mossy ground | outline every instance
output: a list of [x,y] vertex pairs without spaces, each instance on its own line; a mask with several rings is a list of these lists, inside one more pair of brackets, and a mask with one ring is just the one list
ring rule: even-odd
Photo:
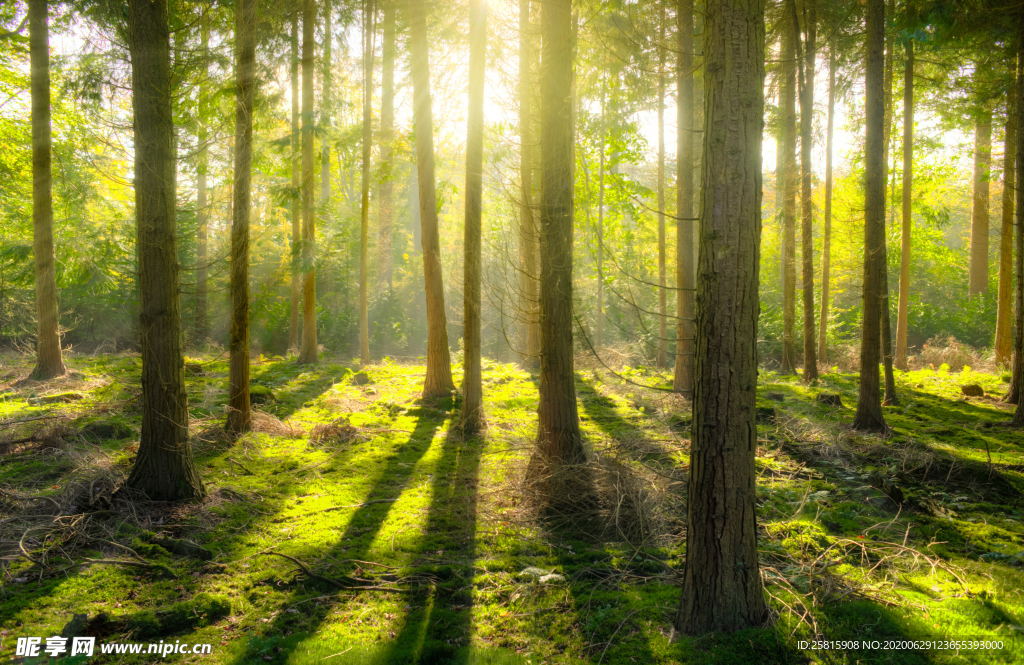
[[[179,662],[230,663],[744,663],[895,663],[1024,662],[1024,572],[1024,434],[989,424],[1009,420],[1009,409],[992,398],[962,399],[958,385],[978,382],[992,396],[1005,389],[999,375],[926,370],[898,375],[901,405],[884,409],[895,436],[885,439],[850,432],[857,377],[833,372],[810,388],[795,378],[763,373],[758,402],[768,416],[759,424],[758,485],[762,564],[773,611],[772,626],[729,636],[677,637],[671,631],[682,561],[688,416],[681,398],[627,384],[591,369],[579,371],[578,398],[588,444],[624,496],[633,496],[634,513],[608,511],[602,530],[555,526],[533,519],[519,492],[536,418],[537,379],[515,365],[484,361],[484,393],[489,429],[484,437],[464,438],[457,432],[458,398],[427,403],[417,399],[424,367],[385,360],[366,368],[370,382],[354,382],[354,364],[330,359],[306,368],[280,358],[254,360],[252,380],[274,394],[259,409],[276,417],[234,443],[216,435],[226,404],[227,361],[211,356],[189,358],[188,386],[195,450],[209,496],[202,505],[167,506],[145,503],[135,514],[108,512],[87,519],[93,540],[83,541],[73,529],[26,532],[24,544],[47,568],[29,563],[3,531],[4,572],[0,588],[0,657],[10,657],[17,636],[57,636],[75,614],[107,614],[112,628],[100,641],[163,640],[213,644],[212,656],[176,656]],[[90,477],[124,478],[138,439],[139,359],[136,355],[69,356],[70,376],[46,383],[20,382],[31,370],[28,358],[5,356],[0,371],[0,423],[28,421],[0,431],[0,526],[24,528],[27,508],[50,496],[70,514],[86,513],[67,493]],[[816,633],[820,639],[853,640],[895,638],[1003,640],[1002,651],[816,651],[799,647]],[[215,554],[212,562],[175,555],[144,540],[147,532],[192,540]],[[381,590],[340,591],[269,551],[297,557],[323,578],[365,580]],[[111,542],[131,547],[141,556],[174,572],[117,565],[80,565],[85,558],[131,559]],[[843,394],[843,408],[818,404],[813,397],[824,390]],[[521,573],[529,566],[564,576],[545,584]],[[93,662],[154,662],[153,657],[99,656]],[[47,436],[6,446],[2,442],[32,437],[42,423]],[[641,370],[626,372],[639,382],[658,382]],[[890,497],[895,485],[904,496],[900,507]]]

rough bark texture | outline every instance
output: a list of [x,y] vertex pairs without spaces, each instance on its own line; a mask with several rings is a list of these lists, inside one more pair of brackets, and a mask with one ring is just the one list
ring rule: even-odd
[[792,21],[786,21],[783,27],[782,50],[783,66],[781,88],[784,141],[784,179],[783,233],[783,354],[780,372],[790,374],[795,373],[796,361],[794,338],[795,314],[795,274],[796,248],[795,225],[797,182],[796,159],[796,51]]
[[56,287],[52,200],[50,91],[47,0],[30,0],[29,5],[29,31],[33,185],[33,243],[37,321],[36,364],[32,374],[33,379],[42,380],[65,374],[66,370],[62,360]]
[[413,84],[414,101],[413,106],[416,142],[420,218],[424,268],[428,335],[427,346],[427,367],[422,397],[429,398],[448,396],[455,388],[451,374],[437,217],[432,115],[428,54],[425,0],[409,0],[410,44],[410,72]]
[[194,329],[195,338],[200,342],[205,341],[209,333],[208,328],[208,226],[209,218],[208,183],[207,179],[208,167],[208,152],[207,148],[208,136],[207,122],[209,117],[209,91],[207,82],[209,75],[209,23],[205,16],[201,23],[201,55],[203,59],[203,74],[199,88],[200,110],[198,125],[197,191],[197,256],[196,311]]
[[142,427],[138,454],[126,485],[144,492],[151,500],[200,500],[205,493],[188,441],[188,414],[184,375],[175,219],[175,164],[167,0],[130,0],[128,10],[128,38],[132,72],[132,99],[134,118],[135,178],[134,182],[139,254],[142,414]]
[[659,367],[665,367],[667,363],[668,329],[667,314],[666,233],[665,210],[665,124],[664,120],[665,110],[665,51],[664,47],[665,33],[665,2],[660,3],[659,42],[658,52],[659,56],[658,95],[658,160],[657,183],[658,213],[658,264],[659,286],[658,292],[659,304],[659,333],[657,363]]
[[535,368],[539,363],[540,344],[538,262],[538,230],[533,173],[535,166],[536,143],[533,128],[532,100],[533,94],[531,83],[534,79],[534,64],[536,60],[530,0],[519,0],[519,108],[521,197],[519,227],[519,314],[524,364]]
[[673,388],[687,396],[692,396],[694,356],[694,292],[695,284],[693,242],[693,86],[693,0],[679,0],[677,35],[678,62],[677,79],[677,126],[676,239],[677,341]]
[[233,213],[231,236],[231,263],[230,267],[231,311],[229,375],[229,393],[227,431],[233,433],[248,431],[251,427],[251,410],[249,390],[249,253],[252,153],[255,48],[256,42],[256,0],[239,0],[236,6],[236,99]]
[[299,346],[299,316],[301,300],[301,291],[300,287],[302,240],[300,197],[300,138],[299,115],[299,56],[298,21],[299,11],[297,6],[291,15],[291,184],[292,192],[290,209],[291,219],[291,301],[288,349],[297,351]]
[[[807,382],[817,381],[818,377],[817,358],[815,340],[815,323],[813,261],[813,214],[812,147],[814,88],[816,48],[816,0],[803,0],[804,31],[806,35],[804,66],[800,74],[801,80],[800,110],[801,122],[801,206],[802,210],[801,239],[803,322],[803,379]],[[797,30],[795,42],[799,50],[800,36]],[[795,0],[791,1],[795,13]]]
[[683,593],[675,627],[687,635],[701,635],[713,631],[731,632],[762,625],[768,616],[758,565],[756,527],[755,460],[757,441],[755,410],[757,376],[757,336],[761,217],[761,154],[764,96],[764,3],[760,0],[709,0],[704,36],[706,103],[697,308],[697,350],[695,368],[693,423]]
[[315,226],[314,185],[314,104],[313,91],[316,7],[315,0],[304,0],[302,22],[302,123],[301,131],[302,179],[301,188],[303,224],[302,233],[302,264],[303,276],[301,345],[298,358],[298,364],[318,363],[316,316]]
[[540,300],[541,352],[538,454],[549,464],[559,465],[580,463],[585,459],[580,430],[574,382],[572,277],[573,273],[573,190],[574,160],[572,110],[572,20],[570,0],[549,0],[541,6],[542,55],[540,76],[541,94],[541,177],[542,183],[540,207],[541,259]]
[[988,283],[988,252],[990,224],[989,211],[989,198],[990,191],[989,180],[991,164],[991,126],[992,114],[990,108],[982,105],[975,119],[975,136],[972,213],[971,220],[971,244],[969,278],[969,296],[986,292]]
[[378,202],[379,214],[379,223],[377,243],[377,293],[392,292],[392,256],[393,202],[393,183],[394,105],[395,23],[395,10],[393,0],[383,0],[382,84],[380,142],[380,178]]
[[912,225],[913,150],[914,99],[913,94],[914,53],[913,42],[908,40],[906,44],[906,57],[904,79],[903,171],[902,178],[902,221],[899,289],[895,359],[895,365],[900,369],[906,371],[908,367],[907,329],[908,325],[909,294]]
[[469,27],[470,55],[468,91],[467,153],[466,162],[466,193],[464,257],[464,344],[465,350],[463,396],[460,422],[464,432],[475,432],[481,430],[485,424],[482,396],[481,349],[481,305],[482,253],[481,238],[482,216],[482,188],[484,117],[483,107],[485,78],[487,9],[485,0],[470,0],[469,7],[470,16]]
[[881,407],[879,371],[882,278],[885,261],[885,180],[884,135],[884,55],[885,11],[884,0],[867,0],[866,61],[865,70],[866,90],[865,205],[864,246],[864,272],[862,292],[863,306],[858,403],[853,423],[854,429],[879,432],[887,431]]
[[360,360],[362,364],[370,363],[369,348],[368,315],[368,253],[370,190],[370,168],[372,141],[372,109],[375,15],[375,4],[373,0],[364,0],[363,11],[363,105],[361,179],[361,205],[359,269],[359,332]]
[[1003,183],[997,309],[997,320],[994,344],[995,358],[998,364],[1009,365],[1011,361],[1013,340],[1012,331],[1013,236],[1014,208],[1016,132],[1016,104],[1017,106],[1015,71],[1014,62],[1008,66],[1010,82],[1007,97],[1007,117],[1004,133]]
[[[890,198],[882,205],[888,207],[890,224],[895,225],[895,207],[890,205],[895,196],[895,178],[890,178],[889,161],[894,103],[892,92],[894,76],[894,30],[887,30],[885,38],[884,75],[883,81],[884,91],[883,164],[884,170],[883,191],[887,190],[891,182]],[[889,295],[888,264],[886,260],[881,263],[880,292],[880,353],[882,358],[884,381],[884,390],[883,405],[894,405],[899,402],[896,394],[893,367],[893,350]],[[887,0],[887,11],[889,16],[895,16],[895,0]],[[883,233],[882,241],[886,246],[884,250],[887,256],[887,234]],[[887,209],[883,207],[883,220]]]
[[[1024,400],[1021,395],[1024,390],[1024,189],[1019,182],[1015,188],[1016,196],[1015,214],[1016,220],[1015,260],[1016,271],[1015,304],[1015,331],[1013,364],[1011,386],[1005,399],[1008,403],[1017,404],[1014,421],[1024,426]],[[1016,80],[1017,108],[1017,135],[1024,139],[1024,14],[1018,20],[1018,42]],[[1018,140],[1016,147],[1016,161],[1015,172],[1024,178],[1024,140]]]
[[822,249],[822,261],[821,296],[819,320],[818,351],[819,361],[823,363],[827,362],[827,328],[830,304],[830,291],[831,227],[833,184],[833,158],[834,116],[836,89],[835,73],[836,67],[835,46],[829,45],[829,83],[826,142],[825,192]]

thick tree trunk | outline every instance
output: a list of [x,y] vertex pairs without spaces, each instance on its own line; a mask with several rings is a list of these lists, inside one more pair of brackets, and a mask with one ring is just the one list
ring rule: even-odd
[[209,66],[209,22],[205,16],[201,23],[201,52],[203,60],[203,71],[199,89],[200,111],[198,123],[197,194],[197,266],[195,337],[200,342],[204,342],[208,336],[208,249],[209,209],[207,176],[209,159],[207,146],[208,138],[207,120],[209,116],[208,88]]
[[299,10],[297,6],[291,14],[291,132],[290,150],[291,160],[291,184],[292,192],[290,209],[291,219],[291,295],[290,324],[288,342],[288,351],[299,349],[299,316],[301,301],[300,279],[302,260],[302,238],[300,198],[300,139],[299,116],[299,51],[298,24]]
[[540,300],[541,346],[540,394],[537,451],[542,461],[555,466],[580,463],[586,459],[579,425],[574,380],[573,335],[573,184],[574,162],[572,108],[573,46],[571,0],[549,0],[541,5],[542,52],[540,77],[541,93],[541,175],[542,185],[540,205],[541,257]]
[[1018,102],[1016,94],[1015,68],[1011,62],[1008,73],[1010,81],[1007,97],[1007,120],[1005,126],[1004,143],[1003,182],[997,310],[997,320],[994,345],[996,364],[1009,365],[1012,357],[1012,327],[1013,237],[1015,173],[1014,163],[1016,147],[1016,106]]
[[251,427],[251,410],[249,390],[249,245],[250,227],[253,114],[257,5],[256,0],[240,0],[236,5],[236,100],[233,215],[231,235],[231,264],[230,268],[231,308],[228,415],[226,429],[233,434],[248,431]]
[[884,274],[885,250],[884,64],[885,9],[884,0],[867,0],[866,99],[865,191],[864,272],[862,292],[863,306],[858,404],[853,423],[854,429],[879,432],[888,432],[881,407],[879,371],[882,278]]
[[984,105],[979,109],[975,122],[975,136],[973,194],[969,280],[969,296],[986,292],[988,283],[989,205],[989,179],[991,164],[991,124],[992,114],[990,108]]
[[780,371],[785,374],[795,373],[796,359],[794,338],[795,316],[795,274],[796,248],[795,225],[797,182],[796,159],[796,54],[794,29],[791,21],[786,21],[783,27],[782,52],[783,67],[781,91],[784,138],[784,170],[785,174],[783,220],[783,354]]
[[377,243],[377,293],[392,292],[392,261],[393,189],[394,101],[395,27],[395,9],[393,0],[383,0],[382,88],[380,142],[380,178],[378,203],[379,211],[379,225]]
[[527,366],[536,367],[539,363],[540,341],[538,263],[538,228],[533,176],[536,148],[533,127],[534,120],[532,112],[534,69],[536,60],[530,0],[519,0],[519,81],[518,85],[519,105],[521,197],[519,226],[519,303],[520,335],[524,344],[523,360]]
[[[803,12],[806,23],[805,65],[801,73],[800,115],[801,119],[801,160],[802,182],[801,193],[802,213],[801,236],[803,322],[803,378],[805,382],[817,381],[818,375],[816,347],[815,342],[813,256],[813,190],[811,153],[813,129],[813,112],[816,45],[816,0],[803,0]],[[799,55],[800,34],[798,24],[794,32]],[[791,0],[794,13],[796,7],[795,0]]]
[[667,367],[668,326],[667,313],[666,229],[665,216],[665,125],[664,121],[665,109],[665,51],[664,47],[665,33],[665,3],[661,2],[660,6],[659,42],[658,46],[659,60],[658,91],[658,161],[657,184],[658,210],[658,255],[659,287],[658,291],[659,305],[659,334],[657,360],[658,367]]
[[360,360],[363,365],[370,363],[368,321],[368,251],[370,192],[370,168],[372,141],[372,105],[375,21],[376,10],[374,0],[363,0],[363,113],[361,179],[361,202],[359,284],[359,330]]
[[761,218],[761,150],[764,97],[764,4],[758,0],[710,0],[707,4],[705,35],[705,84],[707,88],[701,213],[694,405],[683,594],[675,625],[683,634],[700,635],[713,631],[731,632],[762,625],[768,618],[758,563],[756,525],[755,461],[757,442],[755,415],[757,376],[757,337]]
[[484,120],[483,106],[485,78],[487,9],[485,0],[470,0],[469,40],[470,44],[466,173],[466,194],[464,258],[464,343],[465,347],[463,401],[461,412],[461,425],[464,432],[477,432],[486,425],[482,400],[481,348],[481,305],[482,253],[481,238],[482,216],[482,187]]
[[831,227],[833,184],[833,161],[834,116],[836,89],[835,72],[836,68],[835,47],[829,44],[829,84],[826,141],[825,194],[822,253],[822,278],[818,341],[818,354],[820,362],[827,363],[827,328],[830,304],[830,291]]
[[451,374],[437,217],[432,115],[426,20],[426,0],[409,0],[410,44],[410,73],[413,83],[414,101],[413,106],[416,146],[422,246],[424,267],[428,334],[427,347],[427,367],[423,390],[423,398],[446,397],[455,389]]
[[188,414],[183,365],[175,206],[175,166],[168,13],[166,0],[129,0],[128,38],[132,72],[132,100],[134,115],[135,174],[134,182],[138,237],[141,310],[140,319],[142,370],[142,429],[138,453],[126,485],[144,492],[150,499],[160,501],[199,500],[205,493],[188,440]]
[[[895,208],[892,204],[895,198],[895,178],[890,178],[889,161],[894,103],[892,92],[894,76],[894,34],[892,30],[887,30],[885,39],[884,78],[884,117],[883,140],[884,190],[891,194],[883,209],[883,220],[887,209],[890,213],[890,223],[895,225]],[[889,295],[888,265],[887,260],[881,264],[880,291],[880,308],[881,315],[880,328],[880,352],[883,366],[884,384],[883,405],[898,405],[893,369],[893,350]],[[887,0],[887,11],[890,16],[895,16],[895,0]],[[887,234],[883,234],[883,243],[887,243]],[[885,249],[887,255],[887,245]]]
[[[1024,426],[1024,356],[1024,188],[1019,181],[1015,187],[1016,197],[1015,213],[1016,223],[1015,258],[1016,274],[1015,302],[1014,306],[1015,328],[1013,363],[1011,386],[1004,401],[1017,405],[1014,421]],[[1017,141],[1015,170],[1018,180],[1024,176],[1024,14],[1018,18],[1018,44],[1016,73],[1017,119],[1016,133],[1023,139]]]
[[677,341],[673,388],[688,397],[692,395],[694,358],[694,298],[695,279],[693,259],[693,139],[693,0],[679,0],[677,19],[677,46],[678,54],[677,85],[677,140],[676,233]]
[[912,223],[913,150],[914,99],[913,94],[914,57],[913,42],[908,40],[906,44],[906,58],[904,80],[903,170],[902,179],[902,221],[899,289],[895,365],[900,369],[906,371],[908,367],[907,329],[908,325],[909,293]]
[[302,51],[302,125],[301,129],[302,157],[302,184],[301,189],[303,222],[302,255],[303,283],[303,307],[301,345],[298,360],[298,364],[312,364],[318,362],[316,318],[315,222],[314,189],[314,100],[313,91],[316,7],[315,0],[303,0]]
[[51,178],[51,136],[50,91],[47,2],[43,0],[30,0],[29,5],[29,32],[32,142],[33,190],[33,243],[37,321],[37,353],[36,364],[31,376],[39,381],[65,374],[59,336],[59,322],[56,287]]

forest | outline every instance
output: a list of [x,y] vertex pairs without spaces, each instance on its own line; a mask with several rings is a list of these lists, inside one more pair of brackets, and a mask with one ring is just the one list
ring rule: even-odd
[[1024,6],[1022,0],[166,0],[2,0],[0,20],[0,657],[17,663],[546,664],[897,664],[1024,663]]

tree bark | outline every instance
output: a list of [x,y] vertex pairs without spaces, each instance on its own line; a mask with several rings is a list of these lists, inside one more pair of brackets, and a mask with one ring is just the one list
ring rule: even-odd
[[895,364],[899,369],[906,371],[908,367],[907,329],[908,325],[909,291],[912,228],[913,146],[914,101],[914,58],[913,41],[909,40],[906,43],[906,58],[904,80],[903,170],[902,179],[902,219],[900,269]]
[[988,283],[989,200],[989,180],[991,164],[991,110],[984,102],[978,110],[975,120],[975,140],[973,186],[973,199],[971,223],[971,242],[969,280],[969,296],[986,292]]
[[677,128],[676,239],[677,341],[673,388],[687,396],[692,396],[694,357],[694,295],[695,281],[693,255],[693,126],[693,0],[679,0],[677,19],[677,48],[678,52],[677,87]]
[[463,395],[461,414],[461,427],[466,433],[478,432],[486,426],[482,399],[481,338],[481,306],[482,253],[481,238],[482,216],[482,182],[484,127],[484,101],[487,9],[485,0],[470,0],[469,42],[470,50],[468,92],[468,105],[466,175],[466,195],[464,257],[464,345],[465,349]]
[[[895,225],[895,208],[892,204],[895,198],[895,178],[890,178],[889,161],[894,103],[892,92],[894,76],[894,32],[887,29],[885,39],[884,94],[883,163],[884,169],[883,190],[892,193],[883,208],[883,221],[886,210],[890,211],[890,223]],[[884,388],[883,405],[898,405],[898,398],[896,394],[893,367],[893,351],[889,297],[888,263],[886,259],[881,265],[880,294],[881,301],[880,306],[881,317],[880,328],[880,352],[883,366]],[[895,16],[895,0],[887,0],[887,11],[890,16]],[[882,240],[887,257],[887,233],[883,233]]]
[[782,31],[782,54],[783,66],[781,91],[784,134],[784,170],[785,174],[783,218],[783,354],[780,372],[786,374],[795,374],[796,360],[794,338],[795,316],[795,280],[796,245],[795,230],[797,173],[796,168],[796,57],[794,28],[791,21],[786,21]]
[[1008,68],[1010,83],[1007,96],[1007,118],[1005,126],[1004,144],[1003,181],[997,309],[997,321],[994,345],[996,364],[1007,365],[1011,364],[1013,339],[1011,323],[1012,319],[1013,243],[1015,169],[1014,161],[1016,148],[1016,107],[1018,103],[1016,92],[1015,68],[1012,62]]
[[[1024,425],[1024,359],[1024,188],[1019,181],[1015,188],[1016,196],[1015,215],[1016,221],[1015,262],[1017,279],[1016,280],[1014,313],[1015,321],[1015,330],[1013,364],[1011,384],[1005,402],[1018,405],[1013,420],[1019,425]],[[1016,80],[1016,94],[1018,102],[1016,107],[1017,135],[1024,138],[1024,13],[1018,17]],[[1024,176],[1024,140],[1018,140],[1016,146],[1016,159],[1015,170],[1018,180]]]
[[659,59],[658,82],[658,161],[657,184],[658,210],[658,263],[659,287],[658,291],[659,305],[659,332],[657,360],[658,367],[667,367],[668,320],[667,314],[666,226],[665,217],[665,125],[664,121],[665,109],[665,50],[664,46],[665,34],[665,2],[659,3],[660,13],[658,52]]
[[534,137],[532,108],[534,69],[536,60],[530,0],[519,0],[519,79],[518,87],[519,103],[521,200],[519,226],[519,288],[520,294],[519,311],[521,335],[525,344],[523,359],[527,366],[534,367],[538,365],[540,348],[538,262],[538,228],[533,173],[535,166],[536,141]]
[[864,277],[862,291],[863,307],[858,404],[853,423],[853,429],[880,432],[888,432],[881,407],[879,371],[882,278],[885,261],[885,184],[884,129],[884,63],[885,11],[884,0],[867,0],[866,61],[865,70],[866,86],[865,205]]
[[382,88],[380,142],[379,223],[377,246],[377,293],[392,292],[392,262],[393,192],[394,108],[395,8],[392,0],[383,0]]
[[142,429],[138,453],[126,485],[158,501],[197,500],[206,495],[189,446],[187,396],[185,389],[175,219],[175,166],[168,12],[166,0],[129,0],[128,37],[132,74],[132,100],[134,115],[135,175],[134,183],[139,252],[140,316],[142,371]]
[[700,239],[694,404],[683,595],[675,626],[684,634],[699,635],[714,631],[730,632],[763,625],[768,616],[758,565],[756,524],[755,461],[757,442],[755,415],[757,376],[757,336],[762,184],[761,165],[764,95],[764,4],[759,0],[708,0],[704,36],[706,102]]
[[833,159],[834,115],[836,92],[835,72],[836,68],[835,47],[829,44],[829,84],[826,141],[825,193],[823,231],[822,258],[822,278],[818,341],[818,351],[819,361],[823,363],[827,362],[827,328],[830,304],[830,291],[831,228],[833,185]]
[[321,141],[321,178],[320,201],[320,214],[322,219],[327,216],[331,190],[329,129],[332,123],[333,85],[332,60],[332,31],[333,13],[331,0],[324,0],[324,33],[321,107],[322,127],[323,137]]
[[38,381],[65,374],[59,335],[59,318],[57,300],[53,230],[53,208],[52,203],[50,86],[47,0],[30,0],[29,5],[29,33],[33,185],[33,243],[37,321],[36,364],[31,376]]
[[301,136],[302,150],[302,185],[301,189],[303,224],[302,255],[303,283],[303,307],[301,345],[298,360],[298,364],[313,364],[318,362],[316,318],[315,222],[314,189],[314,100],[313,91],[316,7],[315,0],[303,0],[302,51],[302,132]]
[[603,292],[604,283],[603,274],[604,209],[604,187],[606,164],[606,145],[608,140],[607,131],[606,89],[607,85],[602,87],[601,98],[601,124],[599,142],[598,211],[597,220],[597,306],[595,339],[598,350],[603,346],[603,325],[604,321]]
[[[802,181],[801,193],[802,213],[801,236],[803,322],[803,347],[804,357],[803,378],[805,382],[813,382],[818,380],[817,358],[815,340],[813,258],[813,191],[811,151],[812,145],[814,89],[816,46],[816,0],[803,0],[806,39],[805,48],[805,64],[800,73],[801,83],[800,107],[801,125],[801,161]],[[800,46],[800,27],[798,23],[794,27],[795,42],[799,56]],[[793,11],[796,17],[796,0],[791,0]]]
[[425,0],[409,0],[410,44],[410,73],[413,83],[414,101],[413,106],[416,143],[421,232],[424,268],[428,335],[426,375],[422,394],[424,398],[448,397],[455,388],[451,373],[437,217],[431,96],[429,72]]
[[231,240],[230,284],[231,288],[231,314],[229,376],[229,398],[226,431],[236,434],[251,429],[251,410],[249,388],[249,252],[251,189],[253,114],[257,7],[256,0],[240,0],[236,5],[236,69],[235,170]]
[[210,116],[208,99],[209,95],[208,83],[209,73],[209,22],[205,16],[201,21],[201,56],[203,60],[203,71],[199,89],[200,116],[198,122],[197,196],[197,269],[195,335],[198,341],[203,342],[208,338],[208,242],[209,216],[208,183],[207,179],[209,158],[207,149],[208,135],[207,123]]
[[298,26],[299,10],[297,6],[291,14],[291,139],[290,143],[291,169],[291,202],[290,206],[291,222],[291,295],[290,324],[288,342],[288,351],[299,349],[299,314],[301,302],[300,280],[302,259],[302,232],[300,212],[300,139],[299,116],[299,49]]
[[361,201],[359,285],[359,329],[360,360],[363,365],[370,363],[368,321],[368,251],[370,192],[370,168],[372,141],[372,108],[374,45],[376,8],[374,0],[363,0],[363,116],[362,139],[361,184]]

